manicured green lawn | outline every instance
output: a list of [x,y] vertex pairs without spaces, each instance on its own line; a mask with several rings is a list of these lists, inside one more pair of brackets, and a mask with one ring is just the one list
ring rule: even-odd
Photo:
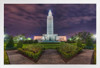
[[[26,48],[31,45],[34,46],[40,46],[45,49],[55,49],[62,45],[67,44],[65,43],[52,43],[46,44],[48,43],[44,44],[46,43],[35,43],[31,44],[23,44],[23,47],[21,48]],[[6,48],[6,44],[4,44],[4,48]],[[16,45],[18,44],[14,44],[14,47],[18,46]]]
[[5,50],[4,52],[4,64],[9,64],[9,59],[7,54]]
[[73,45],[77,45],[77,43],[69,43],[67,44]]
[[32,44],[23,44],[23,48],[25,48],[29,46],[30,45],[35,46],[39,46],[45,49],[55,49],[62,45],[67,44],[65,43],[61,43],[53,44],[49,44],[45,43],[47,44],[36,43],[38,44],[34,43]]

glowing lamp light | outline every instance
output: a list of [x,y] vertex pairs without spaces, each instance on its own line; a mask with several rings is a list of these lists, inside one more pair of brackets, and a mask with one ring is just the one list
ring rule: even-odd
[[22,38],[21,36],[20,40],[24,39]]
[[7,37],[7,34],[4,34],[4,38]]
[[4,39],[6,36],[7,35],[4,35]]
[[69,38],[70,42],[72,39],[73,38]]
[[91,37],[94,39],[96,39],[96,34],[95,34]]
[[76,40],[80,39],[78,38],[80,37],[76,37]]
[[27,38],[27,40],[31,40],[31,38]]

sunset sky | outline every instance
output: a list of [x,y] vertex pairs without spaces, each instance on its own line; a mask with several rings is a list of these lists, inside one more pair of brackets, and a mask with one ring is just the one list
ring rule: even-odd
[[96,34],[96,5],[94,4],[5,4],[4,7],[4,21],[5,33],[10,34],[8,35],[12,35],[14,36],[20,34],[25,34],[26,37],[32,37],[37,35],[41,35],[46,33],[46,29],[47,17],[49,9],[51,9],[53,13],[54,19],[54,33],[60,35],[65,35],[69,37],[70,36],[75,33],[82,31],[86,31],[90,32],[94,34]]

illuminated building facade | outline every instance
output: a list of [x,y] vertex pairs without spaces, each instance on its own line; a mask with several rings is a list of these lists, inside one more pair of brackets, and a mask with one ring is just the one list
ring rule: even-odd
[[54,26],[53,21],[53,16],[51,11],[50,9],[47,17],[47,34],[43,34],[42,40],[49,41],[57,41],[58,39],[58,35],[56,34],[54,34],[54,29],[52,28],[54,28],[53,24]]
[[[58,41],[67,41],[67,37],[65,36],[58,36],[59,40],[58,38]],[[42,37],[43,36],[34,36],[33,40],[36,40],[41,41]]]
[[53,17],[51,10],[50,9],[47,17],[47,34],[43,34],[43,36],[34,36],[33,40],[38,40],[44,42],[42,41],[47,42],[52,41],[50,42],[57,41],[67,41],[67,37],[65,36],[58,36],[58,34],[54,34],[54,30]]

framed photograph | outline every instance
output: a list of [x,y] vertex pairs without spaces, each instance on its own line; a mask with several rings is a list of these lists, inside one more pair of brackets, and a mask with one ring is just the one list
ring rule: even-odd
[[57,68],[55,67],[62,68],[60,67],[67,68],[81,68],[79,67],[86,68],[99,68],[100,60],[99,55],[100,57],[99,44],[99,25],[100,19],[99,21],[100,13],[100,7],[99,3],[100,3],[98,0],[85,0],[79,1],[73,0],[67,1],[69,0],[61,0],[57,1],[57,0],[52,1],[46,0],[48,1],[42,0],[36,0],[38,1],[30,0],[17,0],[19,1],[13,0],[3,0],[5,1],[1,1],[1,9],[0,7],[1,15],[1,23],[0,27],[1,27],[0,33],[1,33],[0,39],[1,44],[0,48],[0,52],[2,55],[0,57],[1,61],[0,62],[1,68],[14,68],[12,67],[19,68],[48,68]]

